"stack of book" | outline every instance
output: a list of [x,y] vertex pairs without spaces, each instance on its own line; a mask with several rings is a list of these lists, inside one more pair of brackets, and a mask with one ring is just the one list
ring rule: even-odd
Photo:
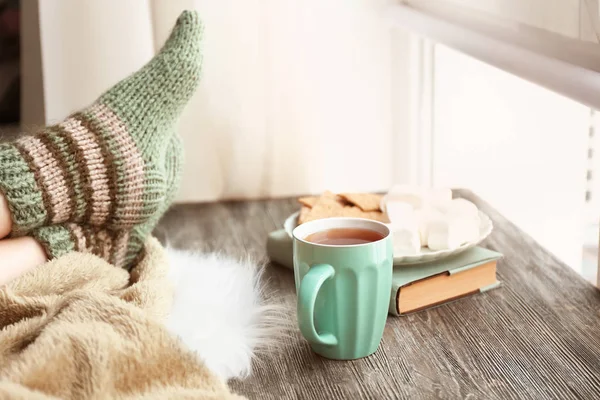
[[496,278],[497,260],[501,258],[502,254],[480,247],[474,247],[455,256],[427,263],[394,267],[389,312],[394,315],[402,315],[436,306],[474,294],[483,292],[498,287],[500,283]]

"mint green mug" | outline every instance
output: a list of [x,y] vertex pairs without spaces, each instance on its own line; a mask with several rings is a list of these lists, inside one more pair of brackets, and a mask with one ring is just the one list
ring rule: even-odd
[[[330,359],[349,360],[369,356],[376,351],[382,338],[388,312],[392,276],[393,256],[391,234],[389,228],[385,224],[370,220],[355,218],[326,218],[305,223],[293,229],[294,245],[294,270],[297,295],[297,312],[300,331],[316,353]],[[339,228],[366,229],[379,233],[383,238],[379,240],[363,244],[343,245],[318,244],[305,240],[310,234]]]

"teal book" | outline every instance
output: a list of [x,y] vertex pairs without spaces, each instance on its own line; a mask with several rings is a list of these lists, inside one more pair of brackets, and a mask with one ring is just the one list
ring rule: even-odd
[[402,315],[439,305],[473,294],[484,292],[499,286],[496,275],[497,260],[501,258],[502,254],[480,247],[475,247],[454,256],[427,263],[401,266],[394,267],[389,312],[394,315]]
[[[395,315],[401,315],[446,303],[472,294],[484,292],[499,286],[496,276],[496,261],[501,258],[502,254],[480,247],[475,247],[455,256],[428,263],[398,266],[394,267],[389,309],[389,313]],[[270,233],[267,240],[267,253],[271,261],[289,269],[293,271],[293,242],[284,229]]]

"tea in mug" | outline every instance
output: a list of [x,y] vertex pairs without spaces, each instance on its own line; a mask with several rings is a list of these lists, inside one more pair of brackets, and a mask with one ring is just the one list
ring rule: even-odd
[[307,236],[305,240],[312,243],[318,244],[338,246],[352,245],[365,244],[381,240],[385,236],[377,232],[372,230],[357,228],[336,228],[334,229],[325,230],[313,233]]

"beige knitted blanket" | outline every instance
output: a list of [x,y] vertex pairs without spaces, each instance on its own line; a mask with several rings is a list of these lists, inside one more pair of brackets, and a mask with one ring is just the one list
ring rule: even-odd
[[78,253],[72,253],[42,266],[14,281],[0,290],[0,399],[207,399],[239,399],[188,350],[166,331],[161,322],[169,310],[172,294],[166,278],[169,267],[164,250],[154,238],[147,242],[145,257],[131,273],[114,267],[94,256]]

